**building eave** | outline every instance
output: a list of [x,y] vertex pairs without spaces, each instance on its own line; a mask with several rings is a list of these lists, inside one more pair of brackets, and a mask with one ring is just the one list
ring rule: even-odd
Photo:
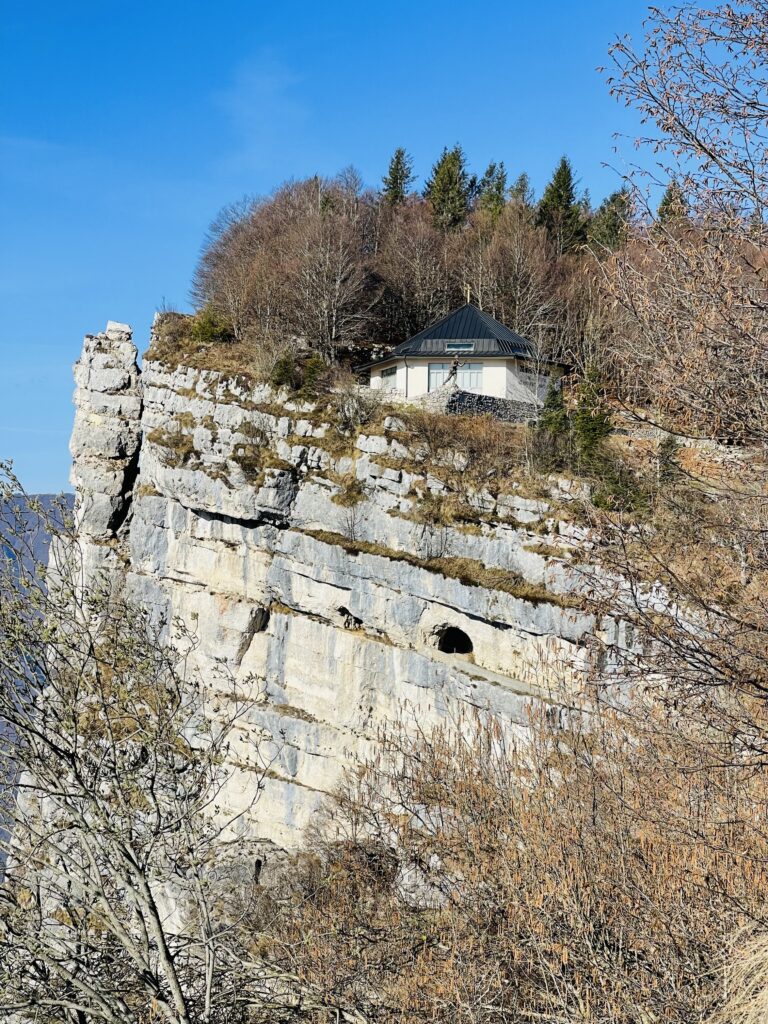
[[545,366],[558,367],[564,370],[568,368],[566,364],[558,361],[543,359],[537,360],[535,356],[522,353],[488,353],[474,354],[470,352],[449,352],[433,353],[423,353],[391,354],[368,363],[355,366],[355,372],[359,372],[389,363],[404,363],[408,360],[419,360],[434,361],[440,359],[451,360],[457,356],[465,358],[460,361],[467,361],[480,362],[488,360],[497,361],[505,361],[516,360],[529,363],[539,363]]

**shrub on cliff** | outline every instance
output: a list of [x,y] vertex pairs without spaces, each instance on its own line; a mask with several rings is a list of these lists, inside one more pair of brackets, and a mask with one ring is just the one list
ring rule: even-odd
[[575,453],[579,464],[587,472],[599,468],[604,457],[604,443],[612,429],[610,417],[603,395],[597,367],[591,365],[577,385],[575,407],[571,417]]
[[313,354],[301,365],[301,381],[299,392],[301,398],[307,400],[316,399],[326,387],[328,375],[328,365],[320,356]]
[[[722,1002],[721,974],[732,933],[746,922],[760,923],[768,910],[767,837],[761,823],[768,801],[766,778],[737,763],[726,732],[713,737],[685,716],[638,698],[617,710],[590,704],[590,715],[564,716],[557,725],[544,707],[532,716],[530,742],[517,743],[502,723],[469,717],[429,734],[394,728],[376,756],[350,773],[315,833],[320,863],[306,867],[276,926],[276,948],[291,951],[286,961],[333,999],[355,1004],[376,1021],[493,1024],[501,1020],[575,1021],[632,1024],[653,1019],[679,1024],[706,1019]],[[710,764],[718,752],[723,757],[717,770]]]
[[295,353],[286,350],[275,362],[269,378],[270,385],[279,390],[285,388],[295,391],[300,385],[300,376]]
[[235,341],[235,336],[232,326],[209,305],[205,305],[194,317],[191,322],[190,333],[195,342],[202,346],[207,346]]

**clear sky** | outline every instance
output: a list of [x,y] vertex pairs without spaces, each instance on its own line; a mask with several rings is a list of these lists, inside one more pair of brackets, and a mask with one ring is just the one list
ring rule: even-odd
[[11,457],[24,484],[33,492],[67,489],[73,364],[84,334],[102,330],[108,318],[131,323],[139,349],[145,349],[152,315],[163,300],[186,309],[190,279],[205,229],[221,206],[244,195],[268,192],[285,178],[332,173],[354,163],[368,184],[378,184],[395,146],[407,147],[423,180],[443,146],[461,142],[474,170],[481,172],[491,159],[503,159],[512,176],[526,169],[539,194],[561,154],[566,153],[595,202],[618,186],[617,166],[634,157],[628,140],[616,156],[614,132],[637,133],[636,116],[610,98],[598,68],[616,34],[638,35],[647,4],[629,0],[517,0],[389,2],[220,0],[2,0],[0,26],[0,458]]

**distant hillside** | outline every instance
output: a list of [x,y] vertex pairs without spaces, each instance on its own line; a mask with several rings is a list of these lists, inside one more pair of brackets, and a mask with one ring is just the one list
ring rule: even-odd
[[[47,561],[48,549],[50,541],[48,524],[60,522],[63,510],[71,513],[74,502],[74,495],[39,494],[26,496],[20,495],[0,505],[0,539],[5,541],[13,534],[18,534],[20,528],[23,532],[24,544],[29,553],[29,560],[39,563]],[[8,554],[14,554],[14,549],[7,543],[3,543],[3,551]],[[39,503],[40,511],[29,506],[33,502]]]

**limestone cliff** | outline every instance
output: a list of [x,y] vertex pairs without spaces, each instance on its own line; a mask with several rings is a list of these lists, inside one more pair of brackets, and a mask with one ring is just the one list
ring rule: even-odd
[[[549,676],[579,673],[585,665],[596,623],[582,608],[570,556],[579,531],[552,518],[545,500],[480,490],[471,497],[478,514],[475,522],[432,526],[419,515],[419,502],[446,489],[438,473],[419,468],[419,453],[404,445],[397,415],[382,416],[378,426],[343,434],[320,409],[293,404],[263,387],[210,371],[146,361],[139,372],[129,328],[110,322],[105,333],[87,338],[76,371],[76,421],[71,445],[79,534],[88,573],[107,568],[162,622],[179,615],[200,638],[194,657],[204,672],[224,665],[254,698],[240,728],[260,740],[270,764],[266,786],[249,829],[283,847],[294,846],[345,762],[366,749],[384,723],[405,714],[428,726],[467,705],[492,710],[509,722],[523,724],[530,695],[542,694]],[[249,800],[255,781],[245,766],[228,798],[234,807]],[[472,653],[450,652],[469,641]]]

